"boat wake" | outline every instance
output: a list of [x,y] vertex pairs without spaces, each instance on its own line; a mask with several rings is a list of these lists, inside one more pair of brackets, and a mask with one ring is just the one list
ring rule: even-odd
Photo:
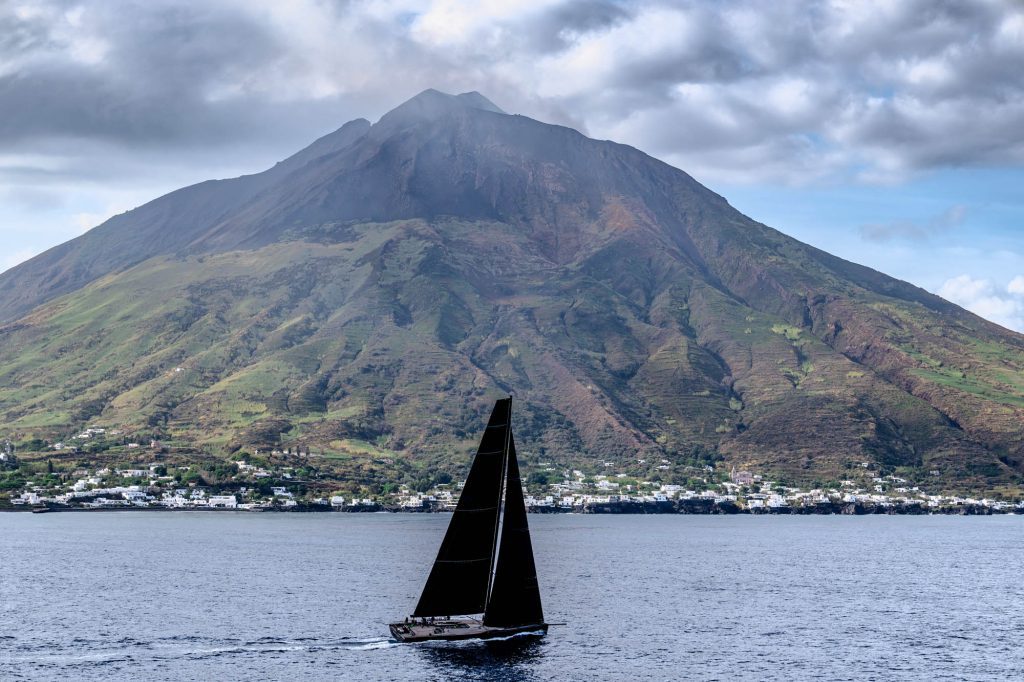
[[357,640],[350,641],[337,648],[352,651],[368,651],[391,648],[400,645],[399,641],[389,638],[378,638],[361,641]]
[[33,665],[55,668],[75,668],[83,666],[182,660],[203,660],[235,656],[247,657],[278,654],[301,654],[328,651],[374,651],[400,646],[398,641],[385,637],[345,638],[326,640],[311,638],[284,639],[264,637],[253,640],[228,639],[224,640],[187,636],[165,638],[149,641],[124,640],[113,642],[77,640],[67,644],[50,643],[34,646],[13,647],[5,661],[12,664]]
[[538,629],[538,630],[522,632],[503,637],[495,637],[491,638],[491,641],[506,641],[515,640],[523,638],[532,638],[546,635],[546,631],[542,629]]

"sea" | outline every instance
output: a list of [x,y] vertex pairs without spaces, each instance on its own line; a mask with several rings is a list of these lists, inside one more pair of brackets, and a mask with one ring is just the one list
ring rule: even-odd
[[1024,680],[1024,516],[677,516],[531,515],[530,520],[546,619],[553,624],[546,638],[518,637],[496,642],[400,644],[390,639],[386,625],[412,611],[449,519],[446,514],[342,514],[175,512],[106,512],[100,513],[0,514],[0,680],[510,680]]

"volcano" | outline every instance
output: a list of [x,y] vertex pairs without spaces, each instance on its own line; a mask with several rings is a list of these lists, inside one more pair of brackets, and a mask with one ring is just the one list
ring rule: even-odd
[[88,424],[106,424],[225,452],[244,447],[334,448],[386,459],[418,459],[438,468],[468,460],[477,428],[495,398],[515,394],[520,446],[526,463],[590,463],[718,461],[799,481],[834,481],[856,466],[937,478],[945,482],[989,488],[1017,481],[1024,468],[1024,339],[915,286],[830,255],[744,216],[689,175],[628,146],[589,138],[574,130],[506,113],[477,92],[453,96],[428,89],[376,121],[355,120],[263,173],[190,186],[154,200],[0,275],[0,433],[54,439]]

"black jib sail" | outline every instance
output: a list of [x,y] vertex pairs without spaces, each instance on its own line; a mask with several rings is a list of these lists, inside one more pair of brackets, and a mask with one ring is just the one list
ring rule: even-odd
[[418,617],[475,614],[485,611],[496,543],[501,502],[503,472],[510,434],[511,398],[496,402],[456,508],[432,569],[413,615]]
[[502,522],[501,538],[491,592],[484,615],[483,624],[490,627],[508,627],[544,623],[543,614],[518,464],[513,440],[510,433],[508,451],[504,518]]

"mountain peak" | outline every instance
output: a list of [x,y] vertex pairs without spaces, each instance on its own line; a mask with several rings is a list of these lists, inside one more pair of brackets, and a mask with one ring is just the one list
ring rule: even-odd
[[503,114],[506,113],[483,95],[478,92],[474,91],[453,95],[433,89],[428,89],[423,91],[387,113],[380,119],[379,124],[405,123],[419,120],[435,118],[452,112],[469,109],[474,109]]

